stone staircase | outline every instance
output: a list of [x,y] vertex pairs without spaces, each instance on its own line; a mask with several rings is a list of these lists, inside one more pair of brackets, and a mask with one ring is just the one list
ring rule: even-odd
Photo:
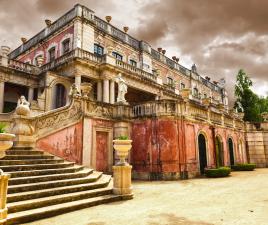
[[[122,196],[112,195],[112,183],[110,175],[106,175],[88,168],[80,166],[44,152],[33,148],[13,148],[7,151],[7,155],[0,162],[0,169],[11,175],[9,182],[7,201],[8,213],[8,219],[7,224],[20,224],[41,219],[76,210],[105,203],[122,200]],[[125,200],[129,196],[124,196]]]

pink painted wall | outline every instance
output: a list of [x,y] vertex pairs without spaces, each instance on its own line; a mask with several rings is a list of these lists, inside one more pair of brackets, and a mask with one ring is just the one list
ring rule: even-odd
[[96,132],[96,170],[106,172],[108,171],[108,133],[106,132]]
[[60,55],[60,47],[61,49],[60,43],[64,37],[65,35],[70,34],[73,38],[74,28],[75,27],[71,26],[54,37],[53,37],[38,47],[31,50],[25,54],[18,56],[17,60],[24,62],[29,59],[31,60],[31,64],[34,64],[34,59],[37,53],[41,51],[45,52],[44,53],[45,60],[44,61],[44,65],[47,61],[47,50],[51,43],[57,43],[56,57],[59,57]]
[[39,139],[36,144],[36,147],[42,150],[65,159],[66,160],[80,164],[82,163],[82,147],[83,143],[82,140],[83,136],[82,132],[83,132],[82,122],[80,122],[74,125],[63,129],[55,133],[43,138]]
[[[201,132],[206,135],[207,143],[208,166],[215,167],[215,157],[213,137],[213,133],[211,127],[205,124],[201,123],[184,122],[180,120],[170,119],[147,119],[134,121],[132,128],[132,135],[133,143],[131,159],[132,159],[133,169],[137,172],[161,172],[165,173],[174,172],[179,172],[185,169],[189,172],[194,173],[199,173],[199,155],[197,139],[198,134]],[[236,131],[226,128],[215,128],[215,134],[219,136],[223,142],[224,162],[225,165],[229,165],[230,161],[228,145],[228,137],[233,138],[235,162],[246,162],[247,160],[245,149],[241,154],[238,150],[238,140],[242,140],[245,144],[245,136],[243,132]]]

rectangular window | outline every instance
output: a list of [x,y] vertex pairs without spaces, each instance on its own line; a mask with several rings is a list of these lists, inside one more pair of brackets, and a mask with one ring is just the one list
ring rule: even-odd
[[182,82],[180,86],[182,86],[179,88],[184,89],[185,88],[185,84],[183,83]]
[[95,44],[94,45],[94,52],[95,54],[100,56],[104,54],[104,48],[102,46]]
[[137,67],[137,62],[133,60],[130,60],[130,65],[131,65],[135,67]]
[[169,77],[167,79],[167,84],[172,85],[173,85],[173,79]]
[[116,52],[112,52],[112,54],[117,60],[122,61],[123,61],[123,56],[121,55]]
[[50,49],[49,52],[49,60],[50,62],[55,60],[55,47],[54,47]]
[[64,54],[70,51],[70,39],[65,39],[67,40],[64,40],[62,44],[63,54]]

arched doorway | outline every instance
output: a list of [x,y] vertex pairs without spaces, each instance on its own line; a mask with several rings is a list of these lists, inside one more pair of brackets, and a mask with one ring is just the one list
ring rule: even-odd
[[217,136],[215,141],[216,147],[216,163],[217,167],[225,166],[224,165],[224,159],[223,148],[223,144],[219,136]]
[[198,143],[199,153],[199,157],[200,173],[204,175],[205,169],[207,166],[207,162],[206,145],[206,140],[204,135],[203,134],[199,134],[198,137]]
[[230,165],[234,165],[234,155],[233,146],[233,142],[231,138],[229,138],[228,141],[229,154],[230,160]]
[[53,107],[54,109],[62,107],[66,105],[67,99],[67,91],[64,85],[59,83],[54,86],[54,92],[52,101],[53,103]]

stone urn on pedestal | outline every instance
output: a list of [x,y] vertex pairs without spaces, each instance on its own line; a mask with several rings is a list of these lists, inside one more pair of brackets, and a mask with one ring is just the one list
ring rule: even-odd
[[[7,217],[7,212],[8,212],[6,204],[7,194],[8,181],[10,177],[10,175],[9,174],[5,174],[0,168],[0,224],[5,224]],[[0,127],[0,159],[6,156],[6,150],[10,149],[13,145],[13,140],[15,137],[15,135],[13,134],[5,133],[4,126],[6,125],[1,124]]]
[[113,174],[114,182],[113,193],[117,195],[121,195],[124,199],[131,198],[133,197],[132,190],[131,179],[131,175],[132,165],[131,167],[127,161],[125,160],[128,155],[130,150],[132,146],[132,140],[129,140],[126,136],[122,136],[117,139],[113,141],[113,145],[120,160],[114,167],[113,165]]

